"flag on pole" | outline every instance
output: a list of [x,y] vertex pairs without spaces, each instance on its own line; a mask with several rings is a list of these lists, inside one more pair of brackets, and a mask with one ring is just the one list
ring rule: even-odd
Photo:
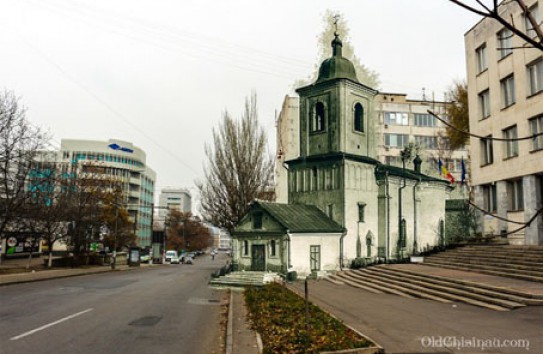
[[451,184],[455,182],[455,180],[451,173],[449,172],[442,162],[440,158],[438,161],[438,167],[441,174],[450,181]]
[[465,162],[463,157],[462,155],[461,164],[461,183],[464,184],[466,180],[466,169]]

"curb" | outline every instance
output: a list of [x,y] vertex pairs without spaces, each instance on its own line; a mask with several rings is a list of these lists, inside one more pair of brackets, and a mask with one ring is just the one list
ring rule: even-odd
[[7,286],[17,284],[28,283],[32,282],[45,281],[55,279],[73,277],[103,273],[113,272],[134,270],[139,268],[132,267],[121,269],[94,270],[84,271],[76,273],[56,274],[51,275],[37,278],[32,278],[31,275],[36,273],[20,273],[25,275],[29,274],[27,279],[22,278],[10,280],[11,279],[3,279],[0,275],[0,286]]
[[230,300],[228,310],[228,318],[226,334],[226,349],[225,354],[232,354],[233,350],[233,313],[232,309],[233,303],[233,293],[234,292],[230,291]]

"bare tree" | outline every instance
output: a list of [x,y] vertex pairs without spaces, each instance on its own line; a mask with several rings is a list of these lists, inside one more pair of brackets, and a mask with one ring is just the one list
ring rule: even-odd
[[298,80],[293,84],[296,88],[310,84],[316,81],[320,66],[323,61],[332,56],[332,50],[331,43],[334,38],[334,34],[337,33],[340,35],[342,42],[342,55],[353,63],[357,77],[361,83],[373,88],[379,88],[379,74],[371,70],[361,63],[360,58],[355,55],[355,51],[353,46],[350,42],[349,34],[350,30],[346,22],[340,14],[328,9],[323,15],[322,19],[323,25],[323,29],[318,38],[318,46],[319,54],[313,71],[310,76],[305,79]]
[[14,230],[13,220],[20,214],[24,205],[26,195],[25,190],[25,184],[37,151],[44,148],[49,139],[48,135],[40,129],[31,125],[26,118],[26,109],[19,104],[19,99],[11,92],[5,91],[0,94],[0,208],[0,242],[8,229]]
[[[473,13],[486,18],[490,18],[495,20],[511,31],[515,35],[521,38],[530,47],[536,48],[543,51],[543,33],[535,15],[526,4],[525,0],[511,0],[507,1],[489,0],[473,0],[469,1],[455,0],[448,0],[451,2]],[[514,22],[512,17],[508,17],[511,12],[500,11],[502,6],[518,6],[524,16],[527,26],[523,23],[519,24]],[[536,35],[534,36],[529,33],[532,29]],[[513,50],[518,48],[509,48]]]
[[205,219],[217,226],[231,230],[241,219],[248,210],[250,202],[257,198],[270,200],[274,197],[268,192],[273,184],[273,170],[274,162],[272,157],[267,151],[267,136],[258,123],[256,94],[253,93],[250,99],[246,99],[244,113],[239,121],[232,118],[226,111],[218,130],[213,129],[213,146],[206,145],[207,163],[204,167],[205,177],[203,181],[197,181],[196,183],[201,195],[201,211]]

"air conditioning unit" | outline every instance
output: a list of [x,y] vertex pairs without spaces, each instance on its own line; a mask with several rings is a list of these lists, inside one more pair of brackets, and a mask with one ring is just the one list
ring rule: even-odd
[[385,145],[384,148],[386,151],[389,151],[390,147],[389,145]]

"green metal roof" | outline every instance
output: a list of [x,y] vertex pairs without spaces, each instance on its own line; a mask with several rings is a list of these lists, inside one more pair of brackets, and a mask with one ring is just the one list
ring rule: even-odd
[[297,204],[285,204],[256,201],[255,204],[268,213],[278,222],[292,233],[308,233],[312,232],[319,233],[341,233],[345,230],[338,224],[330,218],[323,212],[315,206],[311,205]]

